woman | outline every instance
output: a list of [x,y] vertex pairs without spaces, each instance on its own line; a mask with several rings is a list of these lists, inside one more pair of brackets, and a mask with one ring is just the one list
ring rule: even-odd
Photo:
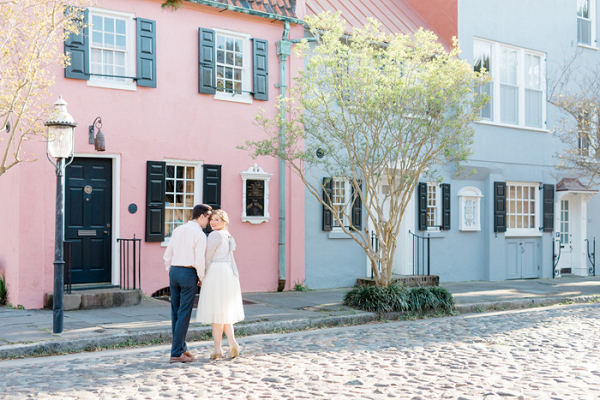
[[229,220],[226,212],[222,210],[213,210],[209,218],[209,223],[212,229],[207,241],[206,260],[207,271],[202,283],[196,321],[205,324],[212,324],[212,329],[214,344],[214,351],[210,359],[216,359],[224,357],[221,345],[222,337],[224,331],[228,339],[230,349],[229,356],[233,358],[239,355],[240,348],[235,339],[233,324],[244,319],[244,314],[239,277],[233,254],[236,246],[233,238],[228,231]]

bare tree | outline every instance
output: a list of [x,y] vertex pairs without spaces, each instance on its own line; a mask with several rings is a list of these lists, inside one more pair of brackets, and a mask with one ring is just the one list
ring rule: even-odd
[[557,169],[574,178],[581,178],[588,187],[600,183],[600,68],[596,62],[588,63],[583,58],[581,50],[577,50],[572,56],[565,58],[565,62],[553,71],[549,80],[548,102],[556,107],[560,117],[558,125],[554,127],[554,133],[562,141],[565,146],[563,151],[555,155],[558,161]]
[[[305,18],[313,35],[318,38],[318,45],[311,51],[306,41],[296,48],[298,56],[307,58],[305,69],[299,73],[286,98],[281,98],[275,116],[270,117],[263,111],[257,117],[257,124],[263,127],[269,137],[265,140],[248,142],[240,148],[250,150],[253,157],[270,156],[282,159],[302,180],[308,190],[331,214],[334,223],[359,244],[370,260],[377,286],[388,286],[391,281],[398,234],[404,213],[420,177],[426,173],[436,177],[435,166],[457,165],[469,157],[473,133],[472,122],[478,119],[479,111],[489,99],[475,94],[475,88],[488,82],[489,78],[473,70],[473,66],[458,58],[459,51],[455,40],[453,49],[447,52],[432,32],[420,30],[413,35],[385,34],[375,19],[362,28],[355,28],[348,41],[344,33],[344,24],[339,14],[324,13],[318,16]],[[318,170],[333,178],[340,178],[352,186],[352,195],[344,197],[346,204],[337,204],[341,197],[330,184],[331,179],[317,180]],[[364,204],[362,220],[356,220],[352,205]],[[371,230],[378,236],[379,248],[375,249],[371,243]],[[390,189],[378,194],[378,186],[383,183]]]
[[48,113],[49,107],[43,102],[49,95],[49,90],[55,79],[53,68],[58,64],[67,64],[69,59],[58,48],[71,32],[78,33],[82,27],[81,12],[64,13],[67,7],[86,7],[92,0],[0,0],[0,176],[22,161],[33,161],[34,155],[25,153],[23,146],[26,141],[44,135],[45,130],[42,123]]

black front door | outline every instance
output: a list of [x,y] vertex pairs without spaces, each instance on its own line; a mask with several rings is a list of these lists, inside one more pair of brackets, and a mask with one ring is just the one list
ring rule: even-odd
[[111,227],[112,193],[112,160],[108,159],[82,158],[75,158],[71,165],[66,168],[65,181],[65,240],[72,242],[72,283],[104,283],[111,282]]

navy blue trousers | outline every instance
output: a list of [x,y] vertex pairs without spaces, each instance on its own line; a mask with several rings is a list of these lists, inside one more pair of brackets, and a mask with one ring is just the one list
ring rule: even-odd
[[188,350],[185,338],[188,330],[193,307],[194,300],[198,289],[198,278],[195,268],[182,267],[172,266],[169,271],[171,298],[172,333],[173,339],[171,353],[171,357],[179,357],[184,352]]

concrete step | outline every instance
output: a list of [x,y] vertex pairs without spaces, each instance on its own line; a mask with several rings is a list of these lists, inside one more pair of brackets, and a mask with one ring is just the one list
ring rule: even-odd
[[[140,304],[142,299],[142,291],[138,289],[134,290],[124,290],[118,289],[101,289],[74,291],[70,294],[64,293],[63,303],[65,311],[74,310],[84,310],[128,306]],[[47,292],[45,296],[44,308],[53,309],[53,292]]]

